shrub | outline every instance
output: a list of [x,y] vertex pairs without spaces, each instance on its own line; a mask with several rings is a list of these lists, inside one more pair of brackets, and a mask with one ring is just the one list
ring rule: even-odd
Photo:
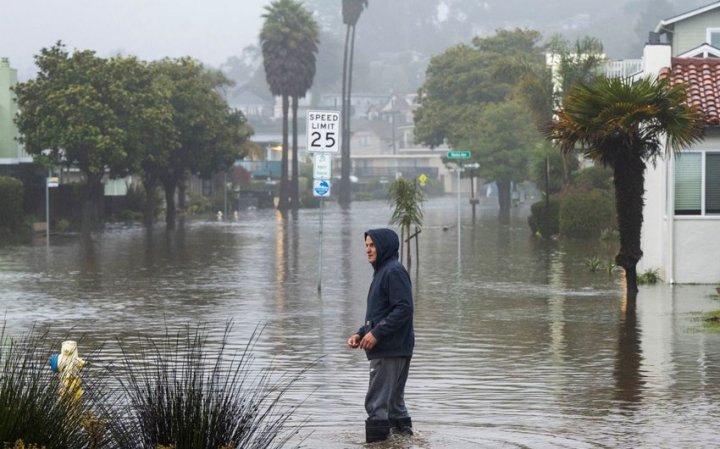
[[655,269],[650,269],[642,273],[637,276],[637,281],[639,285],[653,285],[663,280],[659,274],[659,269]]
[[319,208],[320,204],[320,198],[314,196],[312,192],[304,190],[300,193],[300,206],[303,208]]
[[0,229],[11,232],[16,232],[20,230],[24,221],[23,206],[23,185],[21,181],[11,177],[0,177]]
[[120,342],[122,355],[117,372],[124,403],[128,405],[123,419],[111,420],[108,424],[120,447],[130,449],[169,447],[176,449],[239,447],[250,449],[285,447],[293,433],[287,431],[287,423],[293,409],[280,406],[280,400],[307,368],[293,376],[274,376],[272,368],[253,369],[252,351],[260,333],[257,329],[240,356],[225,354],[231,327],[228,323],[222,336],[216,344],[210,344],[209,335],[202,327],[191,329],[189,325],[173,336],[167,328],[163,341],[146,338],[144,348],[137,349],[132,353],[126,352],[126,345]]
[[549,208],[546,209],[546,201],[544,200],[532,204],[531,209],[531,214],[528,218],[528,223],[533,234],[538,234],[543,237],[548,238],[559,233],[559,214],[560,200],[551,196],[549,203]]
[[[41,333],[33,329],[25,335],[17,339],[7,336],[4,325],[0,332],[0,442],[14,442],[15,447],[33,448],[40,447],[51,449],[60,448],[64,449],[89,447],[88,437],[82,426],[83,416],[89,411],[87,403],[92,402],[92,393],[86,390],[88,401],[84,401],[79,405],[71,398],[74,394],[60,395],[58,388],[59,380],[52,373],[47,363],[52,348],[60,345],[52,345],[46,333]],[[101,443],[96,443],[95,448],[103,447]]]
[[608,192],[595,189],[590,191],[572,191],[565,196],[560,204],[559,217],[559,231],[562,236],[579,238],[600,237],[602,230],[616,226],[616,217],[613,199]]
[[613,173],[611,169],[599,166],[591,166],[577,172],[574,176],[574,184],[577,189],[587,190],[598,189],[608,191],[612,191],[614,187],[612,183]]

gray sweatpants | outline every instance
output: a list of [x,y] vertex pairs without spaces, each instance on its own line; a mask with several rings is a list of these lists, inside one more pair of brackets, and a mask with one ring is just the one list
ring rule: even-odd
[[395,420],[409,417],[404,400],[404,391],[409,371],[410,357],[391,357],[370,360],[369,385],[365,400],[365,407],[370,420]]

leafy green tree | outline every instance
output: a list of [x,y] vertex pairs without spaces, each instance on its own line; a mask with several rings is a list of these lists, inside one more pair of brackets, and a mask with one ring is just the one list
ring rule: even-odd
[[180,147],[179,136],[173,121],[174,110],[170,101],[173,89],[165,77],[159,76],[150,64],[140,61],[133,57],[116,59],[112,61],[119,80],[132,95],[131,112],[128,116],[128,121],[124,124],[130,146],[135,149],[137,159],[133,165],[133,170],[141,176],[146,199],[144,203],[144,221],[146,226],[152,226],[158,206],[155,193],[160,185],[160,174],[170,163],[171,154]]
[[[315,70],[315,53],[317,53],[317,25],[310,14],[301,3],[294,0],[277,0],[265,7],[266,13],[262,16],[265,20],[260,35],[260,41],[263,57],[263,64],[268,84],[273,95],[282,97],[283,123],[282,122],[283,144],[278,210],[287,211],[291,203],[290,196],[297,193],[297,157],[294,158],[295,187],[291,189],[288,184],[288,120],[290,99],[295,98],[294,117],[296,117],[296,105],[297,98],[302,98],[311,86]],[[293,120],[294,134],[296,133],[296,118]],[[292,203],[297,204],[296,198]]]
[[475,125],[465,133],[463,138],[458,143],[457,148],[469,148],[472,152],[472,159],[480,165],[478,173],[480,177],[490,180],[494,180],[498,188],[498,201],[501,216],[508,216],[511,208],[511,186],[513,182],[520,182],[526,179],[528,172],[528,164],[532,151],[541,139],[541,136],[534,127],[524,107],[517,102],[507,101],[506,102],[486,104],[478,117]]
[[146,165],[146,176],[151,169],[162,185],[165,193],[166,209],[166,226],[173,229],[176,219],[175,195],[178,190],[182,196],[182,187],[187,174],[195,174],[206,177],[213,173],[227,169],[237,158],[242,157],[247,148],[247,140],[252,132],[241,112],[230,109],[218,90],[222,86],[228,85],[229,81],[221,72],[207,70],[196,60],[190,58],[166,59],[152,63],[152,68],[161,85],[168,90],[168,100],[172,109],[172,119],[177,145],[171,148],[166,158],[158,158],[158,164],[152,166]]
[[[534,54],[509,56],[496,73],[497,77],[509,79],[514,83],[512,96],[522,101],[528,108],[539,129],[543,129],[552,118],[553,110],[562,104],[564,96],[576,82],[584,81],[589,82],[598,75],[598,68],[604,59],[602,43],[595,38],[587,37],[575,41],[574,45],[560,35],[553,35],[542,49]],[[563,187],[570,183],[572,170],[577,167],[572,153],[561,155]],[[551,61],[547,61],[546,54],[550,56]]]
[[502,101],[511,93],[512,83],[495,76],[499,69],[513,55],[536,54],[535,44],[541,38],[537,31],[517,29],[512,31],[506,30],[499,30],[496,35],[485,38],[475,38],[471,45],[459,44],[432,58],[426,72],[426,80],[419,92],[420,107],[415,111],[415,137],[417,141],[433,147],[463,139],[464,135],[472,128],[485,103]]
[[79,169],[84,178],[82,227],[86,231],[99,223],[102,212],[102,202],[104,191],[102,181],[106,174],[113,177],[126,175],[137,159],[136,148],[132,146],[128,138],[126,126],[134,112],[132,105],[133,100],[124,83],[119,82],[115,63],[110,60],[99,58],[91,51],[76,51],[71,55],[59,41],[52,47],[42,49],[35,59],[39,72],[36,78],[17,85],[15,89],[21,114],[16,117],[16,122],[21,133],[21,139],[28,153],[38,157],[45,150],[51,150],[51,157],[55,162]]
[[350,123],[352,88],[352,81],[355,35],[356,26],[363,11],[368,5],[368,0],[342,0],[342,12],[343,22],[346,26],[343,62],[342,95],[342,113],[341,160],[341,176],[339,202],[346,209],[351,203],[350,172],[351,165],[350,154]]
[[640,241],[643,216],[644,174],[647,161],[653,161],[664,153],[674,154],[703,138],[704,118],[697,108],[686,104],[685,88],[681,85],[671,85],[667,79],[656,80],[645,78],[632,83],[619,79],[600,78],[590,83],[577,83],[564,99],[563,105],[544,134],[551,142],[557,142],[564,153],[575,151],[576,145],[581,147],[586,157],[613,169],[615,192],[615,200],[620,238],[620,248],[614,262],[625,270],[627,293],[637,293],[637,277],[636,266],[642,255]]

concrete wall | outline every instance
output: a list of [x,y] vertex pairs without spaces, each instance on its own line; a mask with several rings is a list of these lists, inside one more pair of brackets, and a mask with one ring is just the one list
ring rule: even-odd
[[674,259],[674,271],[671,278],[675,283],[691,283],[720,284],[720,264],[718,260],[720,253],[720,217],[677,217],[674,223],[674,243],[673,247]]

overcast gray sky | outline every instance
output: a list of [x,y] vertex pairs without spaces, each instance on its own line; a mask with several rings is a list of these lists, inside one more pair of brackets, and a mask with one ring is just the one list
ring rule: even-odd
[[0,57],[8,57],[22,80],[33,77],[36,70],[32,58],[43,47],[50,47],[58,40],[62,40],[69,50],[95,50],[99,56],[106,57],[118,54],[135,55],[144,60],[153,60],[165,57],[191,56],[216,67],[232,55],[239,55],[246,45],[256,44],[265,7],[272,0],[16,0],[0,0]]

